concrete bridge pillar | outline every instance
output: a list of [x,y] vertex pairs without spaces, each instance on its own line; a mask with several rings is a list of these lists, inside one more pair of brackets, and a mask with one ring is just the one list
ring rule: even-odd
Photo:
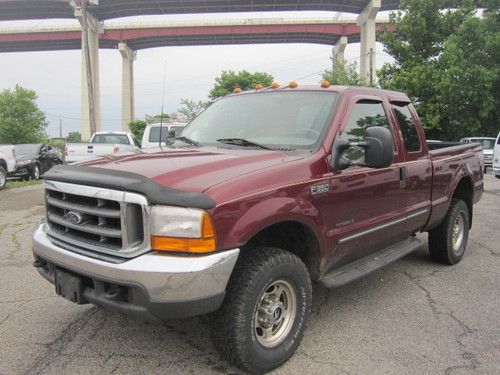
[[344,52],[348,42],[348,40],[347,36],[341,36],[338,40],[333,49],[333,52],[334,64],[338,62],[344,62]]
[[367,83],[372,84],[376,82],[375,69],[376,26],[375,19],[378,12],[381,6],[381,0],[371,0],[364,9],[357,19],[357,24],[361,29],[360,52],[360,78]]
[[134,69],[133,65],[136,58],[136,52],[128,47],[126,43],[119,43],[118,48],[122,57],[122,128],[125,132],[130,130],[128,125],[134,118],[134,111],[135,107],[134,102]]
[[99,75],[99,34],[104,32],[103,25],[90,14],[86,9],[86,1],[82,1],[80,6],[74,8],[74,14],[80,23],[82,28],[82,76],[81,93],[81,130],[82,140],[89,140],[92,134],[101,129],[100,100]]

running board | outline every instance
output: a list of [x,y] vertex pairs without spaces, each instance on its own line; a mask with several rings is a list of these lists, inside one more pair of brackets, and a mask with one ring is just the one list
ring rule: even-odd
[[369,255],[365,257],[336,269],[332,270],[321,278],[318,282],[329,288],[334,288],[342,286],[383,267],[399,259],[420,248],[423,244],[421,240],[411,236],[410,238],[401,242]]

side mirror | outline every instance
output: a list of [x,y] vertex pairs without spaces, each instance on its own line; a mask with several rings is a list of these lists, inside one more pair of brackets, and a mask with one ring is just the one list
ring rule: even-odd
[[[363,142],[350,142],[337,136],[333,144],[332,151],[332,167],[336,170],[342,170],[347,168],[352,165],[357,165],[366,166],[370,168],[383,168],[391,165],[394,155],[394,150],[391,132],[386,128],[378,126],[374,126],[366,129],[365,138]],[[364,148],[364,162],[354,163],[344,156],[344,152],[351,147],[360,147]]]
[[394,147],[391,132],[386,128],[378,126],[371,127],[366,130],[365,147],[365,165],[371,168],[384,168],[390,166],[394,157]]

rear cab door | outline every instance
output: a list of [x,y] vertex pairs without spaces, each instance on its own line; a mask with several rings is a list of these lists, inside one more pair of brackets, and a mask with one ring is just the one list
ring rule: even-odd
[[404,198],[404,204],[407,218],[404,229],[407,236],[418,231],[423,228],[427,221],[430,213],[432,185],[432,166],[423,129],[415,109],[407,97],[403,96],[399,97],[388,97],[392,120],[395,124],[402,144],[401,148],[404,159],[404,163],[400,168],[401,192]]

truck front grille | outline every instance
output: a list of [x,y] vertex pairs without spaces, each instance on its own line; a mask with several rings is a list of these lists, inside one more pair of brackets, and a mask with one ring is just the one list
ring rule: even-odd
[[146,198],[138,194],[101,188],[51,181],[45,181],[45,194],[47,231],[48,235],[71,245],[75,245],[87,250],[101,252],[119,256],[130,257],[135,256],[149,249],[149,209]]

